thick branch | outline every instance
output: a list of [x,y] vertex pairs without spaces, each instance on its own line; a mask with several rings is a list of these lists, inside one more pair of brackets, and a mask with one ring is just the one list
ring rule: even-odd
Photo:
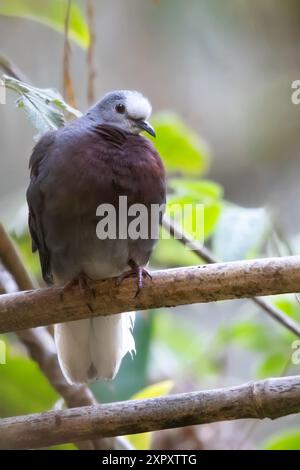
[[[50,288],[5,295],[0,297],[0,333],[15,331],[26,328],[81,319],[94,316],[115,314],[126,311],[138,310],[231,299],[247,298],[257,296],[296,292],[300,289],[300,256],[260,259],[236,262],[224,263],[166,270],[153,273],[153,280],[144,280],[144,287],[136,298],[136,279],[126,279],[119,287],[114,279],[97,281],[92,284],[96,294],[96,299],[85,299],[77,287],[65,293],[62,301],[62,288]],[[300,336],[300,327],[294,321],[290,320],[294,332]],[[93,312],[89,311],[92,305]]]
[[160,398],[122,402],[112,404],[49,412],[0,420],[0,448],[5,449],[37,448],[74,441],[80,439],[92,439],[96,437],[107,437],[137,433],[221,421],[252,418],[257,419],[269,418],[274,419],[291,414],[300,412],[300,375],[295,377],[279,378],[248,383],[237,387],[219,389],[208,391],[187,393]]

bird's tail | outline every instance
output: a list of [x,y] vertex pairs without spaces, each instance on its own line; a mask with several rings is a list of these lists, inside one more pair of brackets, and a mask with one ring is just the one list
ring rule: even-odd
[[108,316],[103,316],[55,325],[55,339],[59,362],[64,375],[69,383],[83,383],[93,379],[113,379],[117,373],[123,358],[127,352],[131,353],[135,352],[135,345],[132,333],[134,322],[135,314],[131,312]]

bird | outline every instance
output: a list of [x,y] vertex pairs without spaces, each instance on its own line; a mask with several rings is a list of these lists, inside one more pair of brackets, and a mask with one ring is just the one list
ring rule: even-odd
[[[158,226],[150,221],[148,229],[154,228],[155,236],[151,233],[148,238],[134,237],[99,238],[97,234],[97,208],[102,205],[110,204],[120,216],[118,202],[120,197],[126,197],[130,208],[139,203],[150,210],[153,204],[161,207],[160,222],[163,215],[166,198],[166,172],[161,158],[150,139],[140,134],[145,132],[155,137],[155,129],[148,123],[152,110],[149,100],[138,91],[116,90],[107,93],[81,117],[67,123],[64,127],[45,133],[34,147],[29,161],[30,181],[27,193],[29,231],[32,239],[32,251],[39,254],[42,275],[46,284],[62,287],[63,292],[76,283],[86,298],[94,294],[90,286],[96,280],[115,277],[121,283],[125,277],[133,275],[137,277],[137,295],[142,287],[144,277],[152,277],[145,269],[157,240]],[[108,316],[97,316],[95,311],[91,318],[54,325],[54,336],[60,367],[67,381],[72,384],[84,383],[97,379],[113,379],[118,372],[122,359],[126,354],[135,352],[135,344],[133,336],[134,311]],[[92,310],[90,302],[86,302],[88,308]]]

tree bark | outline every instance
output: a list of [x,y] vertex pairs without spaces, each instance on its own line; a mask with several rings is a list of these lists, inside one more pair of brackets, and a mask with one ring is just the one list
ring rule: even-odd
[[[94,316],[115,314],[120,312],[207,302],[286,293],[298,292],[300,288],[300,256],[260,259],[173,269],[154,272],[152,280],[145,280],[143,290],[136,296],[136,279],[126,279],[119,287],[114,279],[103,280],[92,282],[91,286],[96,294],[96,298],[85,298],[76,286],[64,293],[62,301],[62,288],[50,288],[4,295],[0,296],[0,333],[8,332],[45,325],[82,319]],[[300,337],[300,327],[291,319],[286,319],[293,331]]]
[[22,449],[37,448],[80,440],[117,436],[192,425],[247,418],[260,419],[268,418],[273,419],[300,412],[300,376],[279,378],[247,383],[240,386],[207,391],[187,393],[158,398],[123,402],[57,411],[52,411],[43,413],[0,420],[0,449]]

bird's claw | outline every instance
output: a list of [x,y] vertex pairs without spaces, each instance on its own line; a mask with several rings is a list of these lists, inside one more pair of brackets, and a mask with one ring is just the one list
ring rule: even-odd
[[[86,274],[81,274],[66,284],[62,289],[60,293],[60,297],[61,301],[65,301],[64,300],[65,293],[71,290],[76,286],[78,285],[81,296],[85,298],[94,299],[96,298],[96,294],[95,290],[90,284],[92,280],[93,279],[89,278]],[[93,309],[90,303],[86,303],[87,306],[91,313],[94,313]]]
[[121,274],[116,280],[116,286],[120,286],[125,279],[132,277],[137,277],[137,290],[135,296],[136,297],[138,296],[141,291],[143,287],[143,278],[147,278],[151,280],[152,280],[152,275],[144,268],[131,264],[132,267],[130,271],[127,271]]

